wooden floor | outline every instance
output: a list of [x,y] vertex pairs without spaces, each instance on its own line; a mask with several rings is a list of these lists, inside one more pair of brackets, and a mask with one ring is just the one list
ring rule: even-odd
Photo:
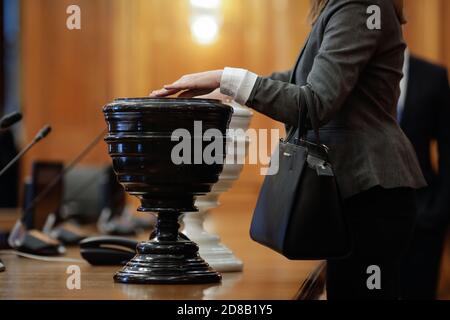
[[[209,229],[220,234],[225,244],[231,248],[244,263],[244,271],[240,273],[224,274],[222,283],[218,285],[126,285],[113,283],[112,276],[119,267],[93,267],[81,260],[75,263],[34,261],[9,254],[0,253],[0,257],[6,265],[7,271],[0,274],[0,299],[227,299],[292,299],[296,294],[302,282],[318,263],[290,261],[253,242],[249,237],[248,233],[253,204],[247,197],[236,196],[225,198],[221,207],[212,214],[207,224]],[[69,290],[66,286],[67,275],[66,270],[70,264],[80,265],[81,271],[81,290]],[[74,258],[81,259],[77,248],[70,249],[69,256]]]

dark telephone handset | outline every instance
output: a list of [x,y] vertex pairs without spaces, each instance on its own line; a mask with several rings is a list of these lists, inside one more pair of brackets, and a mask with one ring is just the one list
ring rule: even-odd
[[98,237],[93,237],[85,239],[80,242],[80,252],[83,258],[93,265],[123,265],[134,257],[136,253],[136,248],[138,244],[138,241],[121,237],[105,236],[100,236]]

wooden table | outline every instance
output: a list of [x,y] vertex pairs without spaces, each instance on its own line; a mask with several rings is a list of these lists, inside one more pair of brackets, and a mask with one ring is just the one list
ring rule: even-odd
[[[43,262],[18,257],[13,254],[0,253],[0,257],[4,262],[7,268],[6,272],[0,273],[0,299],[158,299],[223,299],[227,300],[254,299],[290,299],[294,298],[303,281],[318,264],[317,262],[309,262],[289,261],[252,241],[248,233],[254,202],[245,196],[234,196],[232,201],[229,197],[222,199],[223,205],[212,214],[207,228],[221,235],[223,242],[232,249],[244,263],[244,272],[224,274],[222,284],[210,285],[127,285],[114,283],[112,277],[119,267],[97,267],[91,266],[82,260],[77,248],[69,248],[67,257],[80,259],[76,262]],[[79,265],[81,272],[81,290],[69,290],[66,285],[68,276],[67,267],[71,265]],[[13,224],[16,215],[4,215],[0,213],[0,228]]]

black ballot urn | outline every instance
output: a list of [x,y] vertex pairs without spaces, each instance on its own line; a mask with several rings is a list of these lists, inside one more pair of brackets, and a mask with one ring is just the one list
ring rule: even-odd
[[104,107],[103,111],[108,128],[108,132],[105,138],[118,180],[128,193],[139,198],[141,203],[138,211],[157,214],[157,224],[149,240],[138,244],[136,256],[125,265],[114,277],[115,281],[121,283],[152,284],[180,284],[213,283],[221,281],[221,275],[210,267],[198,254],[198,245],[179,232],[179,216],[185,212],[196,212],[195,201],[196,196],[204,195],[210,192],[212,187],[217,181],[222,170],[226,152],[226,132],[232,116],[232,108],[215,100],[170,98],[166,99],[140,98],[119,98]]

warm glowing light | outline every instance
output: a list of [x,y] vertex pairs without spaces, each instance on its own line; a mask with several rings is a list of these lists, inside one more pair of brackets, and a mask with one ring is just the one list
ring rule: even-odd
[[192,33],[196,41],[202,44],[209,44],[215,41],[217,37],[219,29],[218,22],[214,17],[210,16],[198,16],[193,19],[191,26]]
[[191,6],[193,7],[207,9],[215,9],[220,7],[221,1],[222,0],[190,0]]

